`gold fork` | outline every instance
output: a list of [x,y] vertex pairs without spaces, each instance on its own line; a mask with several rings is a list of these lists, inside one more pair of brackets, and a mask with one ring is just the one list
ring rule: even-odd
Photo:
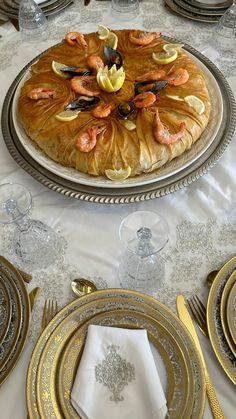
[[58,311],[58,305],[57,301],[55,301],[48,299],[50,300],[46,300],[44,305],[42,319],[41,326],[41,330],[44,330],[50,321],[51,321]]
[[194,295],[194,296],[188,299],[187,298],[187,303],[193,318],[196,322],[203,334],[207,337],[209,337],[207,326],[206,317],[206,309],[204,305],[197,295]]

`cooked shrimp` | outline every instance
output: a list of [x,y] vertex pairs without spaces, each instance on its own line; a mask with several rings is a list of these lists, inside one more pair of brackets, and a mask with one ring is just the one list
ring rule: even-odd
[[178,68],[166,76],[166,80],[167,80],[169,85],[172,86],[179,86],[187,82],[189,78],[189,74],[187,70],[183,68]]
[[154,93],[150,92],[144,92],[136,96],[133,100],[134,103],[137,108],[145,108],[151,106],[156,100],[156,96]]
[[85,40],[84,35],[79,32],[68,32],[65,37],[65,39],[69,45],[73,45],[77,44],[81,45],[83,49],[86,49],[88,46],[86,41]]
[[107,103],[98,106],[91,111],[91,114],[96,118],[104,118],[108,117],[114,108],[115,104],[113,103]]
[[163,70],[155,70],[148,72],[144,74],[143,75],[136,78],[136,81],[142,82],[145,81],[154,81],[163,80],[165,78],[166,74],[167,73]]
[[159,32],[149,32],[137,30],[131,30],[129,34],[129,39],[132,43],[136,45],[145,46],[151,43],[154,39],[159,37],[162,34]]
[[172,144],[183,137],[184,133],[185,135],[186,126],[184,122],[180,123],[179,130],[176,134],[170,134],[168,129],[163,124],[160,119],[158,110],[157,109],[154,119],[153,133],[156,141],[160,143],[161,144]]
[[94,90],[95,83],[96,79],[94,76],[76,76],[71,79],[70,84],[71,82],[71,87],[76,93],[87,96],[97,96],[101,93],[100,92],[99,90]]
[[76,141],[76,146],[81,152],[85,152],[87,153],[91,151],[96,145],[97,141],[97,136],[107,128],[103,126],[102,127],[96,126],[92,126],[94,127],[89,128],[84,132],[79,135]]
[[54,97],[55,89],[54,89],[37,88],[33,89],[26,95],[31,99],[35,100],[44,99],[52,98]]
[[87,63],[89,68],[96,71],[100,68],[104,68],[104,64],[102,59],[98,56],[94,55],[89,55],[87,59]]

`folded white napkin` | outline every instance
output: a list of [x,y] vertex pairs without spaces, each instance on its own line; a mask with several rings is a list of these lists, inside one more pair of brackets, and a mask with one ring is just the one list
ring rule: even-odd
[[159,377],[149,343],[146,330],[133,330],[118,328],[89,325],[85,346],[71,393],[71,403],[82,419],[164,419],[167,413],[166,400]]

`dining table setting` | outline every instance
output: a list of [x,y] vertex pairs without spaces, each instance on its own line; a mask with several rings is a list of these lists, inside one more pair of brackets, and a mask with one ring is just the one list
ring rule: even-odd
[[[231,0],[4,0],[0,6],[0,101],[1,105],[0,170],[0,417],[4,419],[111,419],[188,419],[233,418],[235,414],[236,358],[236,130],[236,3]],[[92,126],[77,139],[76,147],[87,157],[104,137],[104,145],[94,154],[103,161],[109,161],[105,125],[112,111],[118,121],[111,122],[121,162],[135,150],[134,132],[140,130],[144,142],[151,141],[148,112],[157,103],[162,111],[155,111],[153,136],[162,136],[169,158],[162,166],[145,167],[141,172],[132,161],[122,169],[105,167],[105,175],[101,174],[97,162],[76,158],[77,169],[52,157],[55,150],[54,137],[61,143],[82,120],[80,130],[91,121],[85,115],[93,113]],[[128,108],[117,104],[122,96],[122,86],[131,78],[141,50],[151,48],[144,43],[149,36],[153,46],[160,36],[164,51],[150,51],[155,64],[161,64],[158,80],[135,77],[135,97],[128,102]],[[115,104],[99,106],[99,94],[94,90],[92,95],[85,83],[93,78],[91,67],[81,74],[67,52],[69,48],[81,50],[88,59],[86,39],[89,45],[104,45],[105,68],[96,62],[96,78],[102,100],[108,96],[114,98]],[[195,65],[199,72],[188,96],[180,97],[185,88],[173,82],[173,67],[164,72],[182,53],[190,69]],[[66,108],[56,116],[56,122],[50,122],[53,107],[43,108],[44,104],[55,99],[46,77],[58,84],[58,91],[69,97]],[[181,153],[173,143],[184,135],[190,114],[200,137]],[[186,121],[175,119],[173,125],[179,125],[179,132],[172,136],[159,118],[166,112],[173,116],[179,108]],[[35,27],[26,25],[29,8],[40,17]],[[141,65],[149,76],[154,64],[144,60]],[[67,90],[69,84],[78,94],[83,95],[75,100]],[[140,101],[155,97],[154,105],[140,105]],[[140,151],[140,159],[151,154],[151,147]],[[73,152],[69,140],[65,149],[71,159]],[[42,79],[45,89],[31,89]],[[129,46],[129,41],[136,45],[137,59]],[[100,136],[90,150],[92,134]],[[45,129],[46,136],[39,137],[38,143],[32,141]],[[82,74],[81,85],[74,87],[73,80],[78,80]],[[128,142],[120,146],[121,133]],[[105,112],[110,107],[107,115],[97,115],[94,111]],[[36,106],[43,102],[41,116]],[[201,94],[202,79],[207,89]],[[26,100],[23,92],[31,88]],[[59,60],[62,52],[68,61]],[[91,173],[83,169],[91,164]]]

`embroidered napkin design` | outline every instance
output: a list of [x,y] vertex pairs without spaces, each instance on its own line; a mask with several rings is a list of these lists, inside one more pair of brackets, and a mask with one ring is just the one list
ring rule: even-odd
[[85,346],[72,389],[71,400],[72,405],[82,419],[164,419],[167,413],[166,400],[150,347],[146,330],[128,329],[90,325],[88,331]]

